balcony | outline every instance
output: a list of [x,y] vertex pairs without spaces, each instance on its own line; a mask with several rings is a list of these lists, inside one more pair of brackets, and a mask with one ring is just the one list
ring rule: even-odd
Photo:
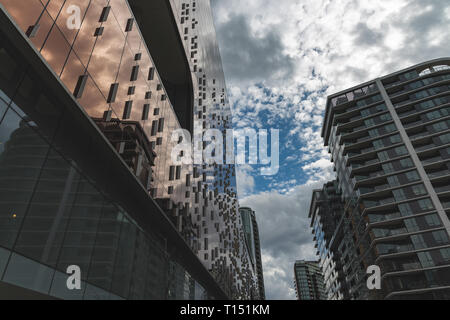
[[385,244],[382,244],[377,246],[378,247],[378,251],[380,255],[394,254],[404,252],[416,250],[412,244],[400,244],[396,245],[396,244],[389,245]]
[[423,124],[423,120],[419,120],[417,121],[405,124],[403,124],[404,128],[407,129],[418,125]]
[[396,229],[373,229],[372,232],[376,239],[384,238],[394,236],[408,233],[408,229],[404,227]]
[[439,146],[439,145],[432,143],[431,144],[423,145],[425,146],[415,147],[416,152],[423,152],[428,150]]
[[441,157],[442,156],[437,156],[435,157],[426,159],[421,161],[424,166],[434,163],[441,162],[439,161],[443,161],[446,160]]
[[450,191],[450,185],[445,185],[443,186],[438,186],[434,187],[434,188],[437,194],[438,193],[442,193]]
[[356,183],[362,181],[379,177],[385,175],[385,173],[383,170],[379,170],[381,171],[374,172],[368,175],[355,175],[353,179],[355,184]]
[[394,197],[389,197],[391,198],[387,198],[379,200],[364,200],[363,203],[364,206],[369,209],[372,208],[385,205],[387,204],[391,204],[396,202]]
[[440,171],[427,173],[428,177],[431,179],[432,179],[448,175],[450,174],[450,170],[446,169]]

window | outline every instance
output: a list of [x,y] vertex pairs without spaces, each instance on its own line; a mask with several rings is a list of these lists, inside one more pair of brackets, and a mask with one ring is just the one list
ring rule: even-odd
[[388,155],[387,151],[383,151],[378,153],[378,157],[380,161],[385,161],[389,159],[389,155]]
[[395,201],[402,201],[407,199],[405,198],[407,198],[403,189],[396,189],[398,190],[393,190],[393,194],[395,199],[397,200]]
[[444,230],[440,230],[432,233],[434,239],[438,245],[446,244],[448,242],[448,238],[446,233]]
[[421,183],[420,185],[416,185],[412,187],[412,192],[413,190],[414,195],[419,196],[427,194],[427,193],[424,186]]
[[397,207],[399,207],[399,210],[402,216],[409,216],[413,214],[411,207],[409,203],[404,203],[406,204],[401,204]]
[[400,184],[400,180],[399,182],[398,176],[391,176],[387,178],[387,180],[390,186],[393,187],[401,185]]
[[434,123],[432,127],[433,129],[433,130],[437,132],[447,130],[448,128],[448,126],[446,122],[444,120],[443,122],[439,122],[435,124]]
[[364,121],[364,122],[366,126],[367,127],[374,126],[375,124],[375,122],[373,118],[371,118]]
[[408,232],[412,232],[419,231],[420,229],[419,227],[416,219],[408,219],[404,221],[406,227],[408,231]]
[[423,199],[418,201],[420,207],[422,211],[434,209],[433,205],[432,204],[430,199]]
[[413,163],[411,159],[410,158],[407,158],[400,160],[401,167],[404,169],[406,169],[412,167],[413,167]]
[[377,140],[373,142],[373,146],[377,149],[380,149],[384,147],[384,145],[383,140]]
[[151,136],[156,136],[158,127],[158,121],[154,120],[153,122],[152,120]]
[[446,261],[450,260],[450,248],[443,248],[445,249],[440,249],[440,251],[442,258]]
[[435,265],[432,257],[430,253],[431,252],[419,252],[418,255],[419,260],[423,268],[433,267]]
[[[396,131],[396,127],[395,124],[390,124],[386,126],[385,125],[385,129],[387,133],[390,133]],[[398,138],[400,138],[399,135]]]
[[427,222],[428,226],[433,227],[437,227],[442,225],[439,216],[435,214],[431,215],[429,215],[425,217],[425,221]]
[[419,180],[420,178],[416,170],[408,172],[405,174],[407,179],[409,182],[413,182]]
[[163,132],[164,126],[164,118],[160,118],[158,122],[158,132]]
[[385,163],[387,164],[383,164],[382,167],[384,171],[386,174],[391,173],[395,171],[394,167],[392,163]]
[[178,181],[181,177],[181,166],[176,166],[176,178]]
[[439,135],[439,140],[440,140],[442,144],[446,144],[450,143],[450,133],[447,133],[447,134],[440,136]]
[[398,147],[394,149],[397,156],[402,156],[408,154],[408,152],[405,146],[402,146]]
[[411,240],[413,244],[415,249],[422,249],[427,247],[427,246],[423,237],[421,234],[417,234],[419,235],[413,235],[411,236]]
[[[396,134],[398,135],[391,136],[390,138],[390,142],[393,144],[401,143],[402,141],[400,135]],[[394,130],[396,130],[395,127],[394,125]]]
[[175,166],[170,166],[169,171],[169,181],[173,181],[174,180],[175,170]]

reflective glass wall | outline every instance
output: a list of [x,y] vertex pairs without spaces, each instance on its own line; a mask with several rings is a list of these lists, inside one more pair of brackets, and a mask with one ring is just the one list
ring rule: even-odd
[[[181,128],[175,109],[148,49],[151,43],[146,43],[128,2],[124,0],[0,0],[3,6],[40,54],[89,116],[95,120],[104,132],[112,127],[106,123],[130,124],[142,133],[141,146],[147,153],[147,165],[151,166],[150,174],[141,175],[140,164],[133,160],[129,164],[148,192],[159,204],[190,246],[210,271],[230,297],[240,298],[251,297],[256,289],[255,277],[245,243],[238,207],[234,164],[193,165],[177,165],[172,160],[172,149],[179,141],[172,141],[172,131]],[[194,110],[192,116],[195,124],[194,135],[201,135],[210,127],[224,132],[231,127],[231,113],[226,96],[226,89],[209,1],[184,1],[172,0],[170,4],[191,71],[193,87]],[[128,150],[120,146],[125,139],[126,130],[121,130],[118,144],[109,140],[123,157]],[[74,28],[73,5],[80,9],[79,27]],[[205,149],[208,143],[204,143],[198,148]]]

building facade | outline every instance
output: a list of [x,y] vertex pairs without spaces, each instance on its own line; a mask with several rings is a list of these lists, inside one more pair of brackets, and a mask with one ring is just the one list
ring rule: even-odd
[[[222,298],[245,299],[254,296],[257,283],[247,250],[238,208],[234,166],[218,163],[182,163],[183,151],[173,157],[173,148],[190,137],[201,136],[209,128],[223,131],[231,127],[231,116],[209,0],[140,1],[136,0],[0,0],[0,163],[0,292],[73,299],[191,299]],[[67,268],[71,264],[81,268],[82,290],[71,291],[66,288]],[[209,146],[207,141],[194,146],[202,152]]]
[[[450,57],[423,63],[401,71],[376,79],[328,97],[322,136],[331,154],[337,174],[338,186],[345,204],[344,215],[350,220],[350,232],[355,249],[346,262],[346,280],[351,298],[356,299],[450,299],[450,243],[449,239],[450,225],[449,217],[450,163]],[[381,270],[381,290],[368,290],[366,282],[368,266],[378,265]]]
[[300,260],[295,262],[294,268],[295,280],[295,286],[297,298],[299,300],[326,300],[323,276],[321,267],[319,266],[319,262],[315,261],[310,261]]
[[316,245],[316,253],[319,258],[319,266],[322,270],[324,281],[324,292],[327,300],[341,300],[349,298],[348,292],[346,284],[344,268],[345,264],[345,259],[341,259],[347,256],[347,252],[351,251],[352,242],[347,235],[348,233],[348,221],[344,214],[344,204],[339,193],[337,181],[333,181],[324,185],[322,189],[314,190],[312,197],[309,214],[312,231]]
[[260,300],[265,300],[265,291],[263,271],[262,261],[261,254],[261,249],[258,225],[255,212],[251,208],[245,207],[241,207],[239,210],[241,217],[243,225],[244,233],[248,250],[250,254],[251,262],[257,276],[258,286],[258,292],[256,298]]

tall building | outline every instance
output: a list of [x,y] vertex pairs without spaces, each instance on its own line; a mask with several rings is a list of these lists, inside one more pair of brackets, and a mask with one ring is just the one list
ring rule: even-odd
[[[350,221],[350,232],[355,250],[346,257],[346,279],[352,299],[450,299],[450,220],[450,57],[426,62],[368,82],[332,95],[328,98],[322,135],[331,155],[337,174],[339,190],[345,203],[344,214]],[[381,267],[381,290],[368,290],[366,280],[368,267],[373,265]]]
[[[247,250],[238,208],[234,165],[216,163],[179,164],[184,152],[171,156],[174,147],[191,137],[202,137],[206,129],[216,129],[222,132],[231,127],[231,116],[209,0],[65,0],[0,0],[0,297],[18,296],[77,299],[244,299],[253,297],[258,283]],[[81,269],[82,290],[69,290],[66,285],[68,267],[74,265]],[[204,142],[195,146],[202,152],[210,143]],[[181,136],[178,129],[185,129]]]
[[352,247],[351,237],[348,236],[348,220],[344,214],[344,204],[339,193],[337,181],[333,181],[324,185],[322,189],[314,190],[312,197],[309,214],[311,221],[311,226],[317,250],[316,254],[319,258],[319,266],[322,270],[324,281],[324,292],[327,300],[341,300],[349,298],[348,291],[346,285],[344,267],[346,262],[341,260]]
[[295,278],[296,294],[298,300],[326,300],[324,289],[324,283],[322,271],[317,261],[310,261],[300,260],[295,262],[294,269]]
[[260,300],[265,300],[265,291],[263,271],[261,253],[261,247],[260,242],[259,231],[255,213],[251,208],[247,207],[241,207],[239,210],[241,216],[247,248],[250,254],[251,262],[256,274],[258,283],[258,293],[256,298]]

